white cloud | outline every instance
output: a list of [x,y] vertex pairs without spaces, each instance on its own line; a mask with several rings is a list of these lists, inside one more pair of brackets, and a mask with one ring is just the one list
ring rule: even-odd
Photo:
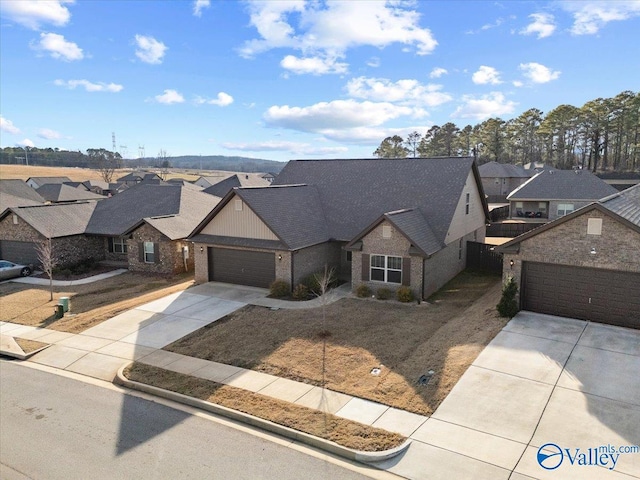
[[327,130],[381,125],[387,121],[398,117],[412,115],[415,109],[386,102],[377,103],[368,101],[358,102],[354,100],[336,100],[329,102],[321,102],[307,107],[273,106],[269,108],[263,117],[266,123],[270,126],[286,128],[305,132],[322,133]]
[[578,35],[586,35],[595,34],[608,23],[612,21],[623,21],[640,15],[640,0],[602,1],[594,1],[590,0],[581,2],[567,1],[562,2],[563,8],[574,16],[574,23],[571,29],[571,33]]
[[393,128],[359,127],[347,129],[329,129],[322,132],[327,139],[339,142],[362,145],[369,145],[376,146],[380,144],[381,139],[391,136],[398,135],[404,138],[409,134],[415,131],[423,133],[429,129],[430,125],[415,126],[399,128]]
[[218,92],[216,99],[208,99],[200,96],[196,97],[195,102],[198,105],[204,104],[215,105],[223,107],[227,106],[235,102],[232,96],[224,92]]
[[307,143],[283,141],[265,141],[267,142],[244,143],[235,143],[231,142],[223,143],[222,146],[227,149],[251,152],[280,151],[290,152],[295,154],[314,155],[326,155],[339,154],[348,151],[348,147],[321,147],[313,146]]
[[50,56],[56,59],[60,59],[66,61],[73,61],[80,60],[84,58],[83,50],[75,43],[67,41],[62,35],[51,33],[40,33],[40,42],[36,45],[32,44],[32,48],[48,52]]
[[448,72],[445,68],[440,67],[436,67],[429,73],[429,77],[432,78],[439,78],[444,75],[449,73]]
[[516,80],[512,82],[513,86],[518,87],[518,88],[523,86],[525,84],[522,81]]
[[150,36],[138,35],[135,36],[135,41],[137,48],[135,53],[138,58],[144,62],[151,64],[158,64],[162,63],[162,60],[168,47],[163,43]]
[[26,138],[19,142],[18,143],[19,147],[20,146],[33,148],[35,145],[33,141],[27,138]]
[[169,104],[184,103],[184,96],[175,90],[171,89],[166,89],[163,94],[155,96],[155,100],[159,103],[165,104]]
[[2,116],[0,116],[0,130],[10,134],[18,134],[20,133],[20,129],[15,126],[12,121],[11,121],[7,119]]
[[371,57],[366,63],[368,67],[376,68],[380,67],[381,63],[381,61],[379,57]]
[[242,56],[248,58],[265,51],[276,48],[289,48],[301,51],[304,57],[343,58],[348,49],[361,46],[370,46],[382,48],[397,42],[414,48],[418,55],[425,55],[432,52],[437,44],[430,30],[419,26],[420,14],[406,6],[411,3],[392,1],[365,2],[361,1],[337,2],[306,2],[298,0],[285,2],[270,1],[262,2],[254,1],[249,4],[250,22],[257,30],[260,38],[247,41],[239,51]]
[[478,84],[490,84],[494,85],[502,83],[500,79],[500,74],[494,67],[484,66],[480,66],[479,70],[472,74],[472,79],[473,83]]
[[38,0],[2,0],[0,3],[0,12],[2,16],[10,19],[30,29],[37,30],[44,24],[52,24],[59,27],[66,25],[69,21],[71,16],[69,10],[63,5],[68,4],[73,4],[75,0],[50,0],[46,1]]
[[74,89],[77,87],[83,87],[88,92],[109,92],[116,93],[121,91],[124,87],[121,85],[113,83],[93,82],[83,79],[71,80],[65,81],[60,79],[54,80],[54,85],[70,89]]
[[210,5],[210,0],[196,0],[194,1],[193,10],[193,15],[199,17],[201,17],[202,13],[202,10],[209,7]]
[[309,57],[303,58],[299,58],[292,55],[286,55],[279,65],[285,69],[297,74],[312,74],[316,75],[329,74],[343,74],[347,72],[349,64],[338,62],[336,58]]
[[519,68],[523,73],[524,76],[534,83],[547,83],[558,78],[562,72],[558,71],[554,71],[544,65],[534,62],[524,64],[520,64]]
[[525,35],[537,34],[538,39],[544,38],[552,35],[556,28],[553,15],[545,13],[535,13],[528,16],[534,21],[518,33]]
[[516,103],[512,101],[507,101],[504,95],[499,92],[492,92],[479,98],[472,95],[465,95],[462,97],[463,105],[459,106],[451,116],[454,118],[470,118],[481,121],[491,117],[514,113]]
[[46,128],[44,128],[39,130],[38,135],[41,138],[49,140],[58,139],[62,138],[61,134],[58,132],[54,130]]
[[377,78],[358,77],[349,81],[346,87],[350,96],[369,100],[385,102],[410,102],[411,105],[424,105],[433,107],[450,101],[452,98],[448,93],[441,92],[442,86],[434,84],[422,84],[414,79],[404,79],[393,82],[387,79]]

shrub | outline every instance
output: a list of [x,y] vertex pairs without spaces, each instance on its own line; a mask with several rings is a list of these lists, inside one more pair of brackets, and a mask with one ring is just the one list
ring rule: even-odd
[[296,300],[307,300],[309,295],[309,290],[307,286],[303,284],[298,284],[294,289],[292,295],[292,297]]
[[516,299],[518,288],[513,278],[511,278],[503,285],[502,296],[497,306],[498,313],[503,317],[512,318],[519,311]]
[[406,303],[414,301],[415,299],[413,292],[410,288],[409,286],[400,286],[396,292],[396,297],[398,301]]
[[393,293],[390,289],[384,287],[380,287],[376,292],[376,298],[380,300],[387,300],[391,298]]
[[318,282],[318,278],[316,274],[312,274],[301,280],[301,284],[307,288],[308,292],[312,292],[315,294],[320,294],[320,286]]
[[369,286],[365,284],[361,284],[356,288],[356,292],[357,297],[362,298],[366,298],[371,297],[372,293],[372,292]]
[[276,298],[282,298],[288,296],[290,293],[290,287],[288,283],[283,280],[274,280],[270,285],[270,296]]
[[71,277],[72,273],[72,271],[71,270],[67,268],[68,269],[63,269],[59,271],[59,274],[65,278],[67,278]]

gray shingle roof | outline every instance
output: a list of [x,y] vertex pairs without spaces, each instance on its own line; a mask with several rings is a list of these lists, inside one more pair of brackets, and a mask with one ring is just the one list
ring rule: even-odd
[[238,188],[233,191],[264,221],[289,249],[293,250],[328,241],[330,237],[326,220],[318,192],[315,186],[301,185],[291,185],[279,187],[258,187]]
[[41,204],[45,202],[44,198],[25,182],[23,180],[13,179],[7,179],[5,180],[0,180],[0,212],[4,211],[7,208],[16,206],[20,206]]
[[[260,175],[251,173],[244,174],[235,174],[208,187],[204,191],[206,193],[220,197],[224,197],[229,191],[236,187],[257,187],[270,185],[270,182]],[[210,181],[211,177],[207,177],[208,181]]]
[[54,204],[20,207],[15,207],[5,211],[4,216],[12,211],[44,236],[54,238],[83,234],[98,202],[82,202],[63,204]]
[[[414,159],[303,160],[289,162],[274,181],[273,185],[308,183],[316,188],[320,204],[327,222],[328,236],[339,241],[349,241],[386,212],[413,208],[418,210],[428,223],[436,240],[443,243],[468,175],[472,171],[473,159],[462,157],[449,158]],[[268,212],[282,208],[284,202],[275,201],[263,208]],[[304,216],[304,211],[287,206],[287,210],[292,214]],[[282,229],[294,228],[283,220]]]
[[405,234],[414,246],[418,248],[428,255],[432,255],[438,251],[444,246],[442,242],[437,239],[427,220],[418,209],[404,210],[403,211],[386,213],[385,217],[389,222],[393,224]]
[[46,184],[35,190],[46,200],[52,202],[65,202],[85,200],[103,200],[105,197],[86,190],[82,190],[65,184]]
[[515,190],[506,198],[510,200],[575,200],[594,201],[617,192],[617,190],[586,170],[559,170],[551,169],[540,172]]
[[522,167],[517,165],[507,164],[503,164],[493,161],[479,166],[478,168],[481,178],[528,178],[532,175]]
[[[99,235],[119,236],[138,225],[144,220],[155,226],[164,234],[173,239],[186,237],[205,216],[213,209],[220,199],[179,185],[167,185],[147,184],[143,183],[132,187],[112,197],[100,201],[87,227],[87,233]],[[163,217],[173,216],[165,219],[152,217]]]
[[623,191],[600,200],[600,202],[604,207],[640,227],[640,183]]
[[58,184],[66,182],[71,182],[71,179],[65,176],[53,176],[49,177],[29,177],[26,181],[33,180],[37,185],[41,186],[47,184]]

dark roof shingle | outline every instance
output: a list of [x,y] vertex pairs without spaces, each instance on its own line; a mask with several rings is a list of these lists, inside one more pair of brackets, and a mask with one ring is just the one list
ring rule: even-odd
[[559,170],[551,169],[542,171],[536,175],[512,192],[506,199],[511,200],[575,200],[594,201],[617,192],[617,190],[586,170]]
[[601,199],[600,202],[604,207],[640,227],[640,184],[638,184],[611,196]]

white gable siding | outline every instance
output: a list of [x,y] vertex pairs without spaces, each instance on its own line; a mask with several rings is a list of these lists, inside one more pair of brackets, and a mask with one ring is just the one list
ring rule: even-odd
[[[485,225],[485,216],[478,187],[472,171],[470,171],[467,178],[446,237],[445,243],[448,244],[462,237],[479,229]],[[469,194],[469,213],[466,215],[466,195]],[[481,242],[485,239],[480,237],[477,240]]]
[[235,201],[240,199],[234,196],[222,209],[204,228],[201,232],[202,234],[246,238],[272,240],[278,240],[278,238],[266,224],[244,203],[241,210],[236,210]]

